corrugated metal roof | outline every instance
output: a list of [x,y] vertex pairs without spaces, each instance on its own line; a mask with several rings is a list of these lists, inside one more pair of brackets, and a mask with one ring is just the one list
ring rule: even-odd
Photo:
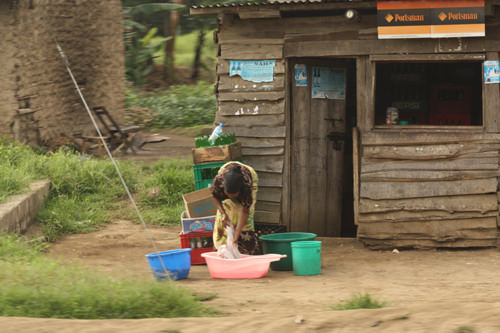
[[205,5],[192,6],[191,8],[195,9],[212,8],[220,8],[243,7],[250,7],[280,5],[285,5],[308,4],[329,3],[338,2],[353,3],[368,2],[374,0],[325,0],[267,0],[269,1],[253,2],[243,3],[233,2],[235,3],[218,4],[203,6]]

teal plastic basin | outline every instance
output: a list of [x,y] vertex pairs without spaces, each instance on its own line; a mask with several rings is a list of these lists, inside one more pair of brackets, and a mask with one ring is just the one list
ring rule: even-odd
[[271,270],[293,270],[293,260],[291,246],[291,242],[302,241],[310,241],[315,239],[317,235],[313,233],[293,232],[288,232],[284,233],[277,233],[265,235],[259,237],[262,243],[263,254],[273,253],[278,254],[284,254],[288,256],[279,261],[271,263]]

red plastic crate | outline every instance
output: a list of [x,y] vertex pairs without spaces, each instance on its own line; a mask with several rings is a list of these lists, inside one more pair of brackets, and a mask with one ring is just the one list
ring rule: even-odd
[[[189,233],[185,234],[180,232],[181,248],[192,248],[191,255],[191,264],[206,264],[205,259],[200,255],[203,253],[210,252],[214,251],[212,237],[213,233],[211,230],[210,232],[194,233]],[[209,238],[208,244],[201,244],[202,248],[199,248],[197,242],[194,240],[197,238]],[[193,245],[191,241],[195,242]]]

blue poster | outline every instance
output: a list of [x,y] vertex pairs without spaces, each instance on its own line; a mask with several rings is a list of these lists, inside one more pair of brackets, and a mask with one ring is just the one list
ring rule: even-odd
[[230,68],[229,75],[232,76],[239,75],[242,79],[253,82],[273,82],[274,66],[275,60],[252,60],[246,61],[234,60],[230,60]]
[[485,83],[488,84],[496,83],[500,83],[500,66],[499,61],[485,61],[484,64],[484,75]]
[[325,98],[330,99],[345,100],[345,68],[316,67],[312,67],[312,98]]
[[294,68],[295,76],[295,86],[307,86],[308,82],[307,81],[307,66],[304,64],[295,64]]

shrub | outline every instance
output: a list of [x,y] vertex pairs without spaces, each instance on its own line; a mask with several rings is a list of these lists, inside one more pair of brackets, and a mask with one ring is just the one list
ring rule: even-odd
[[157,94],[150,96],[144,96],[132,91],[127,91],[126,104],[127,107],[142,107],[154,111],[153,119],[146,124],[149,128],[167,128],[186,127],[198,125],[210,124],[214,122],[216,110],[216,99],[213,91],[213,87],[207,83],[201,82],[194,86],[182,85],[174,87],[168,90],[163,94]]

